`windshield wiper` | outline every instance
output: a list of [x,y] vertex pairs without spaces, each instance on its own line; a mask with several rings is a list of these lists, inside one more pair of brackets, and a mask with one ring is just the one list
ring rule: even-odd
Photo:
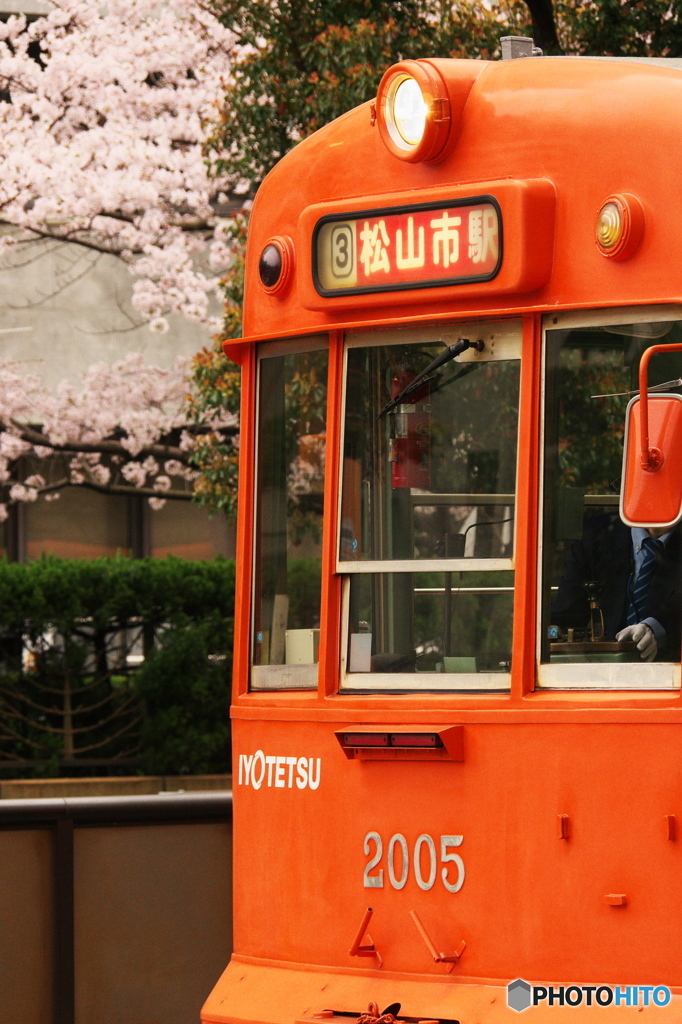
[[446,377],[437,374],[432,378],[426,380],[434,380],[438,382],[434,385],[430,386],[429,392],[429,396],[432,396],[444,388],[460,380],[481,367],[482,363],[478,362],[471,362],[457,365],[461,367],[456,373]]
[[399,393],[384,406],[377,418],[380,419],[407,398],[422,388],[433,371],[468,349],[473,348],[480,352],[484,347],[483,341],[472,342],[468,339],[461,338],[453,345],[449,346],[422,371],[415,376]]

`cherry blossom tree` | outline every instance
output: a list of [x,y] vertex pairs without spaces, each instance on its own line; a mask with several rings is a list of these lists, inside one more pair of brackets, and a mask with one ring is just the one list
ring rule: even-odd
[[7,518],[10,503],[57,499],[62,488],[77,485],[112,494],[137,493],[148,497],[152,508],[158,509],[169,499],[189,499],[198,473],[192,464],[197,447],[209,440],[213,446],[220,444],[235,462],[238,448],[236,415],[224,411],[192,419],[187,412],[193,389],[187,360],[179,360],[169,371],[145,364],[139,354],[130,354],[112,365],[98,364],[89,367],[78,384],[63,382],[53,394],[38,375],[26,373],[23,367],[5,361],[0,364],[0,521]]
[[198,0],[110,0],[103,5],[86,0],[54,0],[50,13],[30,23],[21,15],[0,23],[0,223],[0,252],[13,254],[40,239],[58,239],[119,256],[136,276],[133,298],[135,309],[158,332],[169,329],[164,315],[174,311],[196,321],[210,322],[210,299],[217,289],[219,275],[231,259],[222,213],[229,207],[225,176],[208,171],[201,149],[208,121],[213,118],[230,72],[236,37]]
[[[0,23],[0,251],[13,267],[40,257],[47,239],[118,256],[134,273],[133,307],[155,332],[168,331],[168,314],[176,313],[212,327],[211,300],[217,291],[220,274],[232,259],[227,214],[235,208],[226,177],[208,170],[201,151],[207,122],[214,118],[234,56],[235,36],[198,0],[110,0],[102,6],[89,0],[54,0],[50,13],[30,23],[21,15]],[[79,383],[64,381],[53,393],[21,364],[0,362],[0,521],[13,503],[58,498],[61,488],[75,485],[115,494],[133,492],[146,496],[155,509],[170,499],[185,499],[201,488],[193,461],[202,466],[201,451],[218,449],[227,463],[236,462],[236,416],[221,410],[200,411],[193,399],[196,393],[186,360],[167,370],[147,365],[134,353],[113,365],[97,364],[85,370]]]

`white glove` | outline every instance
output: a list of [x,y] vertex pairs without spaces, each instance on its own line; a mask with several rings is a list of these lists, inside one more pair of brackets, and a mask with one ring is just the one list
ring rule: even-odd
[[652,661],[656,656],[658,649],[658,643],[655,634],[648,624],[641,622],[627,627],[616,634],[616,640],[620,641],[633,640],[637,645],[637,649],[640,653],[641,659],[645,661]]

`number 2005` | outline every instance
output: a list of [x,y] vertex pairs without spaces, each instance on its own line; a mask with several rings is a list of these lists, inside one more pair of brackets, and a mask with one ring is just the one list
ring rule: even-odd
[[[417,838],[412,853],[412,865],[417,886],[427,892],[434,886],[438,871],[438,860],[435,842],[429,834],[423,834]],[[439,873],[446,891],[456,893],[462,888],[465,878],[465,868],[462,857],[452,849],[461,846],[463,835],[440,836],[440,864],[444,865]],[[389,881],[394,889],[401,890],[407,883],[410,867],[410,858],[407,840],[399,833],[392,836],[387,846],[387,870]],[[364,854],[371,857],[364,869],[364,888],[384,888],[384,868],[380,866],[383,856],[383,840],[376,831],[369,831],[364,838]],[[400,847],[400,854],[396,856],[396,849]],[[400,867],[400,875],[397,871],[397,861]]]

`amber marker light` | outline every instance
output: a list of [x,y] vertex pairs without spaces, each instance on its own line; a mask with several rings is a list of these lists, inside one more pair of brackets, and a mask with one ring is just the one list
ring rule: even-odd
[[438,71],[429,62],[405,60],[389,69],[383,77],[378,89],[376,105],[378,126],[384,143],[392,154],[408,162],[434,161],[442,156],[450,133],[451,121],[450,104],[445,83]]
[[292,240],[287,236],[277,236],[268,240],[261,252],[258,269],[260,282],[265,291],[271,294],[282,294],[287,291],[293,277],[294,265],[294,248]]
[[637,251],[643,238],[645,223],[644,209],[640,201],[632,194],[615,194],[606,200],[599,211],[596,227],[596,241],[599,251],[606,257],[619,261],[629,259]]

